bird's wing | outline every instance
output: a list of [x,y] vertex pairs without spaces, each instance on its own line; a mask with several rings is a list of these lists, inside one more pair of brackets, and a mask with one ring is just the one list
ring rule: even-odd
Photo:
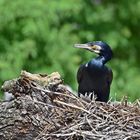
[[84,69],[84,65],[81,65],[79,69],[78,68],[77,76],[77,80],[79,84],[81,80],[84,72],[83,73]]
[[113,73],[111,69],[108,69],[107,80],[108,84],[111,85],[113,78]]

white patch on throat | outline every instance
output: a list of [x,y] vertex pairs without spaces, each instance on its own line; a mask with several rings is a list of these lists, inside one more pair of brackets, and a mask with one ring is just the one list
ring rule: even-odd
[[85,67],[88,67],[88,63],[87,64],[86,62]]

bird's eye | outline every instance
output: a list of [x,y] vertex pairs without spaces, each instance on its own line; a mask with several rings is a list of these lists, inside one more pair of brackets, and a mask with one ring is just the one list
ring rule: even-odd
[[93,45],[91,48],[95,50],[99,50],[100,52],[101,48],[99,45]]
[[96,50],[97,49],[96,45],[91,46],[92,49]]

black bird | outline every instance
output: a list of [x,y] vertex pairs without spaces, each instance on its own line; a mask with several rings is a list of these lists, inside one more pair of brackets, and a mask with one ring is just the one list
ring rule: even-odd
[[97,101],[106,102],[108,101],[109,97],[110,90],[110,86],[112,82],[113,76],[112,70],[108,68],[108,67],[104,65],[111,59],[113,54],[111,49],[109,45],[104,42],[100,41],[94,41],[96,42],[91,42],[84,44],[75,44],[75,47],[79,48],[83,48],[92,52],[94,52],[99,55],[97,58],[93,59],[87,63],[83,65],[81,65],[77,73],[77,80],[79,85],[78,88],[78,96],[83,98],[92,100],[95,96]]

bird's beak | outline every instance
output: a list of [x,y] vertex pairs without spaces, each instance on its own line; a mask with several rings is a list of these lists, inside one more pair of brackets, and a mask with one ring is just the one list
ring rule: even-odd
[[96,53],[99,54],[101,50],[101,47],[98,45],[92,45],[92,46],[89,44],[75,44],[74,47],[79,48],[87,49],[88,50]]
[[90,49],[90,46],[87,44],[76,44],[73,46],[77,48]]

